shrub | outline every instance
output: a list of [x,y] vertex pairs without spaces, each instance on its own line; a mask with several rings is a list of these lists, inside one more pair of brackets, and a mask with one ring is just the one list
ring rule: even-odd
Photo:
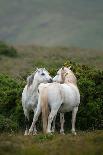
[[[76,125],[78,129],[86,130],[89,129],[102,129],[103,127],[103,71],[96,70],[87,66],[83,65],[78,65],[70,61],[69,61],[64,64],[65,66],[69,66],[71,65],[74,72],[78,80],[78,85],[80,92],[81,98],[81,102],[79,108],[79,110],[77,116],[77,120]],[[2,131],[5,126],[5,121],[9,122],[9,123],[11,127],[12,123],[16,124],[17,125],[19,129],[24,128],[24,116],[21,101],[21,94],[25,84],[26,83],[22,80],[14,79],[8,76],[1,74],[0,75],[0,115],[1,113],[0,121],[2,125],[0,129]],[[65,124],[66,130],[68,127],[71,128],[71,122],[70,117],[71,113],[65,115],[66,122]],[[56,74],[57,69],[56,65],[55,68],[52,68],[49,70],[53,76]],[[58,128],[60,127],[59,122],[59,116],[57,117],[58,123],[57,121],[56,125]],[[39,125],[38,123],[39,129],[41,126],[41,121],[39,121]],[[9,128],[6,129],[9,130]]]
[[10,132],[17,131],[18,127],[17,123],[8,118],[4,117],[6,116],[0,115],[0,132]]
[[[22,90],[24,86],[24,82],[22,81],[17,80],[5,75],[1,74],[0,75],[0,114],[6,118],[8,118],[10,119],[6,121],[10,121],[11,125],[13,123],[11,122],[16,122],[18,125],[19,126],[21,118],[19,118],[20,115],[21,117],[20,112],[19,110],[16,109],[21,109],[17,107],[21,107],[22,110],[21,103],[21,96]],[[19,115],[16,115],[16,111],[19,111],[18,114]],[[23,111],[22,114],[23,116]],[[1,120],[1,116],[0,118]]]
[[16,49],[10,46],[9,46],[2,42],[0,42],[0,55],[6,56],[9,57],[17,57],[18,55],[18,53],[17,53]]

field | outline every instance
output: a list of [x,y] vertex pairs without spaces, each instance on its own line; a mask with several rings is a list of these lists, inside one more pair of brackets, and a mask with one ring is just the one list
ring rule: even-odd
[[[57,69],[61,67],[66,61],[70,60],[77,63],[81,64],[85,64],[93,68],[103,70],[103,51],[90,49],[83,49],[71,47],[70,48],[60,47],[55,47],[55,48],[35,46],[29,45],[31,46],[13,46],[17,49],[17,54],[15,57],[11,57],[3,55],[0,55],[0,73],[4,73],[9,75],[9,78],[1,75],[1,94],[6,93],[1,98],[0,104],[0,108],[3,113],[3,117],[0,117],[0,122],[3,127],[3,122],[6,130],[9,120],[15,121],[12,118],[16,116],[19,123],[19,120],[25,120],[22,118],[23,114],[21,104],[21,92],[24,85],[20,85],[20,83],[18,83],[18,79],[23,80],[27,77],[27,75],[34,71],[36,67],[44,67],[48,69],[48,70],[53,69]],[[73,136],[70,132],[65,135],[61,135],[57,133],[53,135],[44,135],[41,133],[35,136],[25,136],[20,131],[11,133],[6,131],[0,134],[0,155],[50,155],[93,155],[103,155],[103,130],[85,131],[81,131],[77,130],[77,136]],[[82,113],[79,111],[78,121],[80,121],[82,116],[84,120],[81,121],[83,123],[85,130],[86,126],[91,127],[91,122],[95,125],[93,126],[100,130],[103,126],[102,109],[102,85],[101,85],[103,74],[98,71],[94,71],[90,69],[89,77],[86,73],[81,75],[81,82],[78,78],[81,89],[83,100],[82,102],[85,103],[82,108]],[[16,89],[14,88],[14,84],[18,88]],[[76,67],[81,71],[82,67],[80,68]],[[85,65],[82,71],[85,71]],[[88,86],[85,89],[85,83]],[[90,96],[90,92],[92,92],[92,97]],[[87,66],[87,74],[89,70]],[[5,120],[8,120],[7,125]],[[9,106],[11,106],[9,110],[8,109]],[[12,111],[15,114],[11,114]],[[0,128],[2,132],[3,128]],[[4,84],[6,81],[7,85]],[[78,73],[76,74],[80,77]],[[95,97],[95,102],[93,101]],[[13,80],[10,78],[13,77]],[[85,80],[83,81],[84,76]],[[5,111],[6,108],[7,114]],[[11,83],[10,85],[9,80]],[[4,105],[4,112],[3,110]]]
[[40,134],[35,136],[24,136],[21,134],[15,134],[11,135],[5,134],[0,135],[0,155],[41,155],[99,155],[103,155],[103,131],[95,131],[91,132],[78,132],[77,136],[73,136],[72,134],[60,135],[59,134],[53,135],[44,135]]
[[85,49],[72,47],[68,48],[54,47],[56,48],[34,46],[30,45],[32,46],[15,46],[18,52],[18,57],[14,58],[6,57],[0,57],[0,63],[1,63],[0,67],[0,71],[1,73],[5,73],[10,75],[15,76],[25,75],[25,73],[33,71],[35,67],[40,67],[42,66],[48,68],[46,69],[55,68],[60,68],[66,61],[71,60],[77,63],[83,64],[87,64],[88,66],[92,66],[98,69],[101,69],[102,71],[103,65],[103,51],[101,50]]

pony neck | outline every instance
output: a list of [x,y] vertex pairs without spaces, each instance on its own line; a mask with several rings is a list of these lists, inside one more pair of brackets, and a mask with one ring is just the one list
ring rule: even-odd
[[77,83],[73,81],[66,81],[63,83],[70,85],[68,84],[72,84],[76,86],[77,86]]
[[36,80],[35,82],[33,81],[32,85],[28,88],[27,95],[26,103],[27,102],[29,104],[31,98],[33,97],[37,97],[38,93],[38,88],[39,84]]
[[77,86],[77,80],[73,72],[69,72],[71,73],[67,73],[66,77],[65,75],[64,83],[69,84],[69,83],[73,84]]
[[34,80],[32,85],[32,89],[34,92],[38,92],[38,87],[40,83],[39,83],[35,80]]

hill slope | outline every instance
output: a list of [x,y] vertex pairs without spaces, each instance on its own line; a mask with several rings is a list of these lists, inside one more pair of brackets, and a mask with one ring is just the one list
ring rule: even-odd
[[66,61],[71,60],[77,63],[86,64],[87,64],[90,66],[94,66],[99,69],[103,69],[103,51],[98,50],[86,49],[76,48],[70,47],[72,48],[51,47],[53,48],[47,47],[35,46],[29,45],[31,46],[15,46],[16,50],[17,48],[18,56],[13,58],[10,57],[0,56],[0,63],[3,65],[0,65],[0,72],[3,73],[9,74],[15,76],[16,76],[30,72],[36,67],[40,67],[42,66],[47,68],[48,69],[55,68],[60,68]]

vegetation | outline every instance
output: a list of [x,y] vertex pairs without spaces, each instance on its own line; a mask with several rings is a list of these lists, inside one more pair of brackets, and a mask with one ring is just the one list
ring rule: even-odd
[[[19,112],[20,108],[22,110],[21,107],[21,96],[23,85],[23,80],[22,82],[18,80],[14,79],[11,78],[5,75],[0,74],[0,115],[1,113],[0,118],[0,131],[5,131],[9,130],[7,131],[17,130],[17,129],[20,119],[17,123],[17,118],[21,116],[19,116],[20,114],[20,110]],[[22,111],[22,115],[23,115],[23,111]],[[17,112],[18,114],[16,117]],[[22,116],[21,117],[23,120]]]
[[86,49],[72,47],[68,48],[53,47],[51,48],[36,46],[32,46],[27,45],[29,46],[14,46],[17,52],[18,56],[19,57],[15,57],[15,59],[12,57],[8,57],[2,56],[0,61],[2,65],[0,65],[0,72],[15,77],[25,76],[26,73],[29,74],[29,72],[33,71],[36,67],[43,66],[50,69],[53,68],[60,68],[63,63],[64,65],[64,62],[70,60],[77,63],[82,64],[84,64],[90,66],[94,68],[94,67],[100,70],[101,69],[102,71],[103,65],[103,51],[98,50]]
[[60,135],[60,134],[45,136],[41,134],[34,136],[26,136],[26,137],[20,134],[16,135],[12,134],[9,135],[3,134],[0,136],[0,154],[3,155],[44,155],[64,155],[62,154],[69,155],[67,154],[72,155],[94,155],[98,154],[102,155],[103,149],[103,132],[101,131],[96,131],[94,132],[78,132],[78,135],[76,136],[70,135],[72,134]]
[[15,122],[8,118],[2,115],[0,115],[0,131],[7,132],[12,132],[16,130],[17,130],[17,124]]
[[[102,98],[103,90],[103,71],[95,70],[87,66],[83,65],[79,65],[74,63],[70,61],[69,61],[64,64],[66,66],[72,66],[72,69],[76,75],[78,79],[78,85],[80,90],[81,98],[81,102],[77,118],[77,128],[81,130],[87,130],[92,129],[90,130],[97,129],[102,129],[103,127],[103,96]],[[2,131],[7,130],[7,128],[5,124],[5,122],[8,122],[8,131],[11,126],[11,122],[13,122],[13,129],[11,130],[23,129],[24,127],[24,117],[22,108],[21,103],[21,94],[25,83],[23,79],[23,78],[27,76],[22,77],[22,79],[18,80],[2,74],[0,74],[0,112],[3,117],[0,117],[0,121],[3,127],[2,126],[0,129]],[[66,117],[65,129],[71,128],[71,120],[70,114],[66,114],[65,119]],[[50,71],[51,75],[55,75],[58,68],[56,65],[55,68],[52,68],[48,71]],[[60,125],[59,121],[57,121],[57,129],[59,129],[59,125]],[[59,120],[59,116],[57,119]],[[3,126],[3,122],[4,122],[4,126]],[[15,122],[15,127],[14,125]]]
[[[81,64],[83,61],[88,63],[93,63],[91,58],[89,56],[89,60],[84,61],[83,57],[81,55],[79,49],[79,53],[75,56],[73,52],[74,49],[60,48],[55,48],[31,47],[26,48],[22,47],[17,47],[16,50],[18,56],[13,57],[9,57],[4,54],[0,54],[0,60],[2,64],[0,67],[0,119],[0,155],[10,155],[14,154],[36,155],[51,154],[55,155],[68,154],[72,155],[77,154],[77,155],[88,154],[93,155],[98,153],[101,155],[103,151],[103,134],[102,130],[96,131],[96,129],[103,129],[103,95],[102,97],[103,91],[103,70],[98,70],[91,66],[85,65]],[[68,66],[72,65],[72,69],[76,76],[78,80],[78,86],[80,91],[81,97],[81,102],[77,116],[77,121],[76,126],[78,130],[78,135],[75,137],[70,134],[67,134],[63,136],[58,134],[54,135],[46,135],[40,134],[34,137],[34,136],[25,137],[21,135],[22,129],[24,132],[24,116],[21,101],[21,97],[22,91],[26,83],[25,80],[28,74],[35,70],[36,66],[39,67],[46,67],[53,77],[56,73],[56,71],[63,65]],[[65,116],[66,121],[65,122],[65,128],[67,132],[71,129],[71,113],[67,113]],[[59,114],[56,123],[56,131],[59,131],[60,127]],[[41,130],[41,122],[39,121],[37,125],[40,132]],[[103,65],[100,60],[100,65],[97,65],[98,67]],[[10,52],[11,50],[6,44],[4,48],[8,47]],[[80,63],[78,64],[73,62],[73,60]],[[80,132],[80,130],[85,130],[85,132]],[[92,130],[92,132],[87,132],[88,130]],[[70,53],[73,55],[70,57]],[[69,57],[71,60],[68,60]]]
[[0,42],[0,57],[2,55],[8,57],[14,57],[12,58],[17,57],[17,52],[15,48],[7,45],[3,42]]

